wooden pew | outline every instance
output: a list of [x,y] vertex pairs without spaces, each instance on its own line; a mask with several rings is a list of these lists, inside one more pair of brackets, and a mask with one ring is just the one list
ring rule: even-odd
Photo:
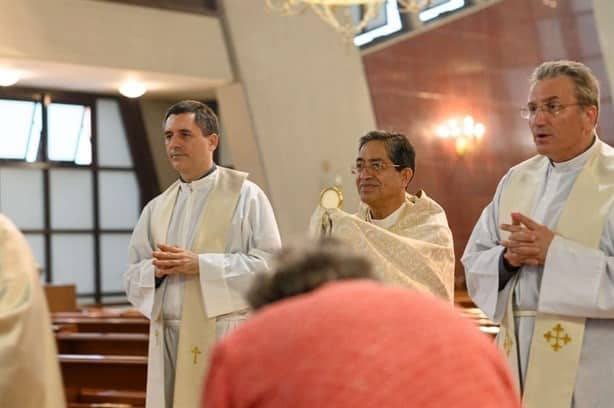
[[146,382],[149,321],[138,312],[114,309],[90,309],[86,311],[67,311],[50,313],[57,343],[68,408],[101,407],[143,407],[145,403],[145,390]]
[[134,309],[125,309],[103,308],[92,307],[81,310],[53,312],[51,314],[52,317],[58,318],[81,317],[118,318],[140,318],[145,319],[145,317],[138,311]]
[[103,407],[107,408],[118,407],[145,407],[145,392],[141,391],[117,390],[105,390],[88,388],[84,388],[80,390],[79,394],[74,397],[76,399],[67,401],[69,408]]
[[144,318],[116,318],[94,317],[83,316],[75,317],[57,317],[52,313],[52,323],[56,325],[61,325],[72,324],[76,326],[78,332],[101,333],[149,333],[149,321]]
[[50,312],[73,311],[77,311],[76,292],[76,287],[74,284],[68,285],[47,284],[43,286],[48,306]]
[[147,356],[90,355],[58,354],[65,388],[71,392],[85,388],[140,391],[145,391],[147,371]]
[[461,311],[461,314],[465,317],[471,320],[478,326],[481,331],[494,337],[499,333],[499,325],[492,322],[487,317],[474,303],[467,291],[461,290],[457,290],[455,293],[454,301]]
[[77,326],[74,324],[52,324],[52,330],[54,334],[60,333],[73,332],[77,332]]
[[114,355],[141,356],[147,356],[148,348],[148,334],[142,333],[102,333],[62,332],[55,335],[58,346],[58,352],[61,354],[91,354]]
[[481,331],[494,337],[498,334],[499,330],[499,325],[492,322],[487,317],[479,308],[475,307],[469,307],[461,309],[461,314],[465,317],[471,320],[478,326]]

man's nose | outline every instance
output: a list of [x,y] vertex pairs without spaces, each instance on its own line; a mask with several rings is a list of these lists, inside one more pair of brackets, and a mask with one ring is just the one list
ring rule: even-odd
[[182,141],[180,137],[176,135],[172,135],[168,140],[167,144],[169,148],[180,146]]
[[539,125],[544,124],[545,124],[548,118],[548,114],[542,109],[537,109],[533,117],[533,124]]
[[368,167],[364,167],[359,171],[357,176],[358,176],[359,179],[367,179],[372,177],[372,173]]

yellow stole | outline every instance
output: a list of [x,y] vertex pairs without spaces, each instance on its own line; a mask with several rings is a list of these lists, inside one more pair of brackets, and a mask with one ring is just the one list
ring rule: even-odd
[[[216,340],[215,327],[216,318],[208,318],[202,295],[199,275],[184,275],[184,289],[175,381],[174,400],[173,407],[195,407],[199,404],[204,376],[211,349]],[[227,242],[232,216],[240,195],[240,191],[247,174],[217,166],[215,185],[207,198],[191,250],[197,253],[224,253]],[[152,216],[152,235],[156,243],[164,242],[179,189],[179,183],[177,182],[164,192]]]
[[[586,318],[547,314],[536,311],[535,321],[523,394],[523,404],[526,408],[539,407],[567,407],[571,406],[576,374],[582,347]],[[565,204],[554,232],[564,238],[572,240],[590,248],[598,248],[608,210],[614,202],[614,149],[597,139],[595,151],[579,174]],[[531,213],[537,191],[549,160],[544,156],[536,156],[516,166],[501,196],[499,216],[499,223],[511,223],[511,212],[520,212],[526,215]],[[506,308],[497,342],[504,351],[520,385],[521,383],[512,300],[514,289],[518,279],[517,274],[512,280]],[[506,239],[509,233],[500,230],[502,239]],[[582,214],[582,221],[577,220]]]

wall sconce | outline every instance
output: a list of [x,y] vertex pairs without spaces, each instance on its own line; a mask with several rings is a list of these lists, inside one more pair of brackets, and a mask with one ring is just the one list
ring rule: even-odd
[[476,122],[472,116],[467,115],[461,118],[451,118],[436,127],[435,132],[438,137],[442,139],[454,139],[456,152],[461,156],[472,150],[483,141],[482,140],[485,133],[485,127],[482,123]]

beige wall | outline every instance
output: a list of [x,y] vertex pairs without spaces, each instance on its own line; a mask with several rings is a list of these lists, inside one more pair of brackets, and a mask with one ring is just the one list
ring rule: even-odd
[[[233,79],[218,18],[213,17],[89,0],[0,0],[0,58],[11,58],[134,70],[190,76],[203,76],[211,79],[228,81]],[[182,37],[189,41],[179,41]],[[196,48],[201,43],[206,45]]]
[[249,171],[249,178],[261,187],[266,193],[270,192],[265,173],[265,168],[257,141],[254,132],[253,123],[244,88],[241,83],[235,83],[217,89],[217,100],[220,107],[220,115],[223,119],[224,133],[221,139],[221,163],[238,165],[243,169]]
[[[593,0],[594,14],[596,23],[595,27],[597,31],[606,72],[610,86],[609,95],[614,95],[614,26],[612,23],[612,18],[614,15],[614,2],[611,0]],[[601,94],[605,93],[603,89]],[[611,112],[606,112],[607,114],[611,114]]]
[[172,100],[165,101],[163,100],[143,100],[141,103],[142,114],[148,136],[148,141],[151,151],[161,190],[165,189],[173,183],[177,178],[177,174],[169,162],[167,158],[162,135],[162,120],[167,109],[176,101]]
[[[220,111],[240,116],[240,123],[225,121],[222,148],[222,162],[229,160],[239,169],[248,171],[269,195],[274,206],[284,238],[304,233],[322,187],[339,175],[349,211],[356,208],[357,196],[349,168],[355,157],[358,137],[376,127],[360,55],[353,47],[343,45],[340,36],[310,12],[302,16],[286,17],[267,12],[261,0],[220,0],[222,19],[206,16],[89,0],[0,0],[0,59],[43,61],[50,64],[128,71],[132,70],[193,79],[208,78],[216,85],[221,104]],[[143,114],[162,189],[177,178],[166,159],[160,137],[160,122],[166,108],[179,98],[162,100],[143,99]],[[199,96],[190,94],[188,85],[184,98]],[[242,98],[237,97],[240,87],[244,93]],[[177,38],[191,39],[183,42]]]
[[[251,114],[255,151],[261,157],[269,190],[283,238],[287,239],[305,233],[310,216],[318,202],[319,190],[337,174],[341,176],[348,209],[356,209],[358,199],[349,169],[356,155],[358,138],[376,126],[360,55],[354,47],[343,45],[340,36],[310,12],[300,16],[284,17],[266,11],[262,1],[222,0],[222,11],[227,31],[227,43],[239,79],[243,85]],[[235,166],[250,171],[249,167],[235,157]],[[323,170],[327,162],[332,167],[327,175]],[[245,135],[228,134],[228,139]]]

